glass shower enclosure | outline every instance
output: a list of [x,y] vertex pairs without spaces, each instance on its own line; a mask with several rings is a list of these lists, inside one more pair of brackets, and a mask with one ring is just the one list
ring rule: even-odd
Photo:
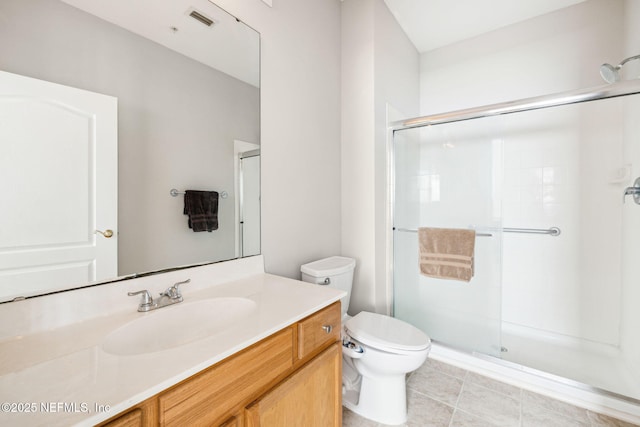
[[[640,285],[635,273],[640,255],[640,207],[633,197],[635,181],[640,174],[640,81],[617,83],[599,91],[584,91],[513,103],[501,111],[492,106],[402,122],[395,128],[393,144],[394,216],[393,303],[394,317],[410,322],[427,333],[434,341],[467,352],[487,355],[640,401]],[[422,277],[418,267],[418,227],[476,229],[474,277],[468,282]]]
[[[502,153],[502,142],[495,138],[494,121],[490,119],[482,122],[463,122],[414,129],[395,133],[395,165],[394,297],[394,316],[420,327],[434,340],[450,344],[455,347],[497,356],[501,354],[501,275],[502,241],[500,237],[502,225],[500,186],[503,178],[499,175]],[[475,259],[475,276],[470,283],[424,277],[418,273],[418,228],[424,226],[442,228],[476,228]]]

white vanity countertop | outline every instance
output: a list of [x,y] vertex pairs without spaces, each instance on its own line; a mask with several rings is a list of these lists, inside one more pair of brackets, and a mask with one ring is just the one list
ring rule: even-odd
[[136,312],[138,299],[130,299],[122,311],[45,331],[2,339],[0,345],[0,425],[52,426],[93,425],[107,419],[214,364],[240,350],[340,299],[345,292],[285,278],[261,273],[189,292],[187,287],[183,287],[184,304],[203,299],[221,297],[242,297],[255,301],[258,308],[234,326],[213,336],[159,352],[128,356],[116,356],[105,352],[102,348],[103,338],[117,328],[134,319],[154,313],[140,313]]

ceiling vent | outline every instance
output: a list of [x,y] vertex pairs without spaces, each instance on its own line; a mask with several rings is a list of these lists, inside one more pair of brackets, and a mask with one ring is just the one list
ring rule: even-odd
[[189,16],[207,26],[210,27],[214,24],[214,20],[195,10],[191,10],[189,14]]

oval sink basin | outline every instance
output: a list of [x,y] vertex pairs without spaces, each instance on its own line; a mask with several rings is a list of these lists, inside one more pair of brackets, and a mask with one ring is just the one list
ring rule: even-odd
[[102,344],[103,350],[108,353],[121,356],[151,353],[173,348],[184,344],[212,336],[233,326],[241,319],[255,310],[257,305],[254,301],[244,298],[237,298],[230,297],[208,299],[192,302],[183,302],[147,313],[142,317],[127,323],[107,335]]

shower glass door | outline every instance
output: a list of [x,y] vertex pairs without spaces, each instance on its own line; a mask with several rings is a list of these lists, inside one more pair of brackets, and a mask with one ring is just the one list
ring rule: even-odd
[[[395,201],[394,220],[394,316],[418,327],[434,340],[458,349],[482,353],[499,357],[501,353],[502,196],[503,142],[500,138],[499,121],[491,118],[485,119],[397,131],[394,136]],[[476,229],[474,277],[468,282],[427,277],[419,274],[418,227]]]
[[[640,95],[630,95],[431,126],[394,132],[394,316],[418,326],[434,340],[451,347],[497,357],[547,376],[558,376],[640,400],[640,326],[638,263],[640,256],[640,206],[632,195],[640,185]],[[477,232],[475,251],[475,276],[468,282],[423,277],[419,272],[418,227],[475,228]]]

